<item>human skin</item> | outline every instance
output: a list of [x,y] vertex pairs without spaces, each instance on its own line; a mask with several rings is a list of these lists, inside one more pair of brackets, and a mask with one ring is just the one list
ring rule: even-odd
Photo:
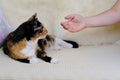
[[105,26],[111,25],[116,23],[120,21],[120,0],[116,0],[118,1],[109,9],[97,15],[86,17],[84,17],[78,14],[72,14],[68,15],[65,17],[66,21],[61,22],[61,24],[63,27],[65,29],[71,32],[77,32],[82,30],[86,28],[91,28]]

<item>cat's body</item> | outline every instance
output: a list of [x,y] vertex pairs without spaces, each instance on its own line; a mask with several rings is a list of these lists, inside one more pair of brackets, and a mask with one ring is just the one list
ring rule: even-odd
[[25,63],[32,63],[39,62],[39,59],[41,59],[47,62],[53,63],[57,63],[57,59],[47,56],[46,52],[45,51],[46,48],[48,47],[52,49],[60,49],[61,46],[70,48],[74,47],[72,48],[77,48],[78,46],[79,45],[75,42],[71,41],[65,41],[61,39],[57,38],[47,34],[48,33],[44,26],[37,20],[36,15],[35,13],[30,19],[22,24],[14,31],[9,34],[5,41],[3,45],[3,49],[4,53],[11,57],[12,58],[18,61]]

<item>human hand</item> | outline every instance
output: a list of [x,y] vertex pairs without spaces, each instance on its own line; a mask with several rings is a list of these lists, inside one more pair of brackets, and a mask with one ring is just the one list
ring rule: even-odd
[[85,27],[86,29],[86,23],[85,19],[81,16],[77,14],[71,14],[67,16],[64,18],[68,21],[61,22],[61,24],[63,27],[65,29],[71,32],[77,32],[84,29]]

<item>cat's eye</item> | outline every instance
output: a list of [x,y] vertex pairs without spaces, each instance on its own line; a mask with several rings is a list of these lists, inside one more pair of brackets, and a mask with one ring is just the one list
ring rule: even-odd
[[40,26],[40,27],[39,31],[42,32],[43,31],[43,27]]
[[34,27],[34,31],[40,30],[38,31],[40,31],[44,28],[40,26],[41,27]]

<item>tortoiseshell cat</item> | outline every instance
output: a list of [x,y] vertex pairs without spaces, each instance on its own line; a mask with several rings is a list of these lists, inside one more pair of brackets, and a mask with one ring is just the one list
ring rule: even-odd
[[49,47],[53,49],[60,49],[61,45],[63,47],[74,48],[78,48],[78,44],[77,43],[73,41],[63,40],[56,37],[52,37],[52,36],[47,34],[48,32],[47,30],[42,24],[36,17],[37,14],[35,13],[29,20],[23,23],[14,31],[9,34],[3,44],[3,50],[5,54],[6,54],[13,59],[24,63],[34,63],[39,62],[39,59],[41,59],[45,61],[46,62],[53,63],[57,63],[58,60],[55,58],[54,58],[47,56],[46,52],[45,51],[46,48]]

